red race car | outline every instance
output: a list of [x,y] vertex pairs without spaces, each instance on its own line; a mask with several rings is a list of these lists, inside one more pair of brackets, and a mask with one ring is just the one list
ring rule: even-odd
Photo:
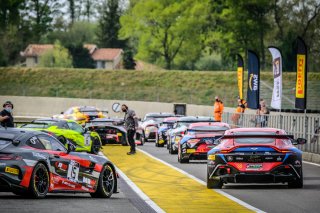
[[217,122],[202,122],[200,123],[195,123],[191,124],[186,131],[186,133],[183,137],[178,144],[178,162],[183,163],[189,163],[189,160],[207,160],[207,152],[216,146],[214,142],[223,135],[226,130],[230,129],[230,127],[227,123]]
[[92,197],[109,198],[113,193],[117,191],[117,177],[115,168],[113,164],[103,156],[95,155],[79,152],[73,152],[72,144],[68,143],[68,150],[54,137],[39,131],[33,131],[11,128],[6,129],[0,128],[0,191],[9,191],[18,195],[29,196],[36,198],[44,198],[49,193],[62,192],[85,193],[90,193]]

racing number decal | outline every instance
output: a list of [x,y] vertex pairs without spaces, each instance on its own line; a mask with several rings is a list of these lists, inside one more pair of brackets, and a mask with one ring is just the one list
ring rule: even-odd
[[91,139],[90,134],[86,134],[84,135],[85,139],[85,146],[89,146],[90,144]]
[[67,179],[73,182],[78,182],[78,178],[79,174],[80,166],[78,162],[71,160],[69,165],[68,170]]

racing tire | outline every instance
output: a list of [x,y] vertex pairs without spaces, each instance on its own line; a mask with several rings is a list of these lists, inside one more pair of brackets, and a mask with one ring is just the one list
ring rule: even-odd
[[94,137],[92,140],[91,150],[90,153],[93,154],[98,154],[100,150],[101,146],[101,144],[98,138]]
[[189,163],[189,159],[183,159],[181,155],[181,153],[179,153],[178,156],[178,162],[182,164],[186,164]]
[[30,183],[29,190],[29,194],[34,198],[45,198],[48,192],[50,184],[50,179],[48,170],[46,166],[42,163],[38,163],[34,168],[32,173]]
[[210,189],[221,189],[223,185],[223,183],[221,179],[217,180],[213,179],[209,179],[209,175],[207,172],[207,188]]
[[92,193],[90,193],[91,197],[96,198],[110,198],[112,195],[114,191],[116,180],[116,176],[113,170],[110,165],[108,165],[108,164],[104,166],[100,174],[99,181],[98,179],[98,184],[96,192]]
[[297,178],[297,180],[290,182],[288,182],[288,188],[303,188],[303,173],[301,173],[301,178]]

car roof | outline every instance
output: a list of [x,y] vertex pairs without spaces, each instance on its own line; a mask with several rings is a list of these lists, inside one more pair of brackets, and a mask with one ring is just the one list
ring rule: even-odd
[[24,136],[30,135],[30,138],[33,134],[34,135],[38,133],[42,133],[41,132],[33,130],[26,129],[14,128],[0,128],[0,138],[3,139],[9,140],[13,140],[19,137]]
[[202,126],[217,126],[224,127],[228,127],[230,128],[229,124],[221,122],[197,122],[199,123],[194,123],[190,124],[189,129],[191,129],[195,127]]
[[147,117],[170,117],[175,115],[173,113],[169,113],[165,112],[164,113],[160,112],[161,113],[148,113],[144,116]]
[[164,119],[163,122],[171,122],[169,121],[173,122],[178,120],[180,118],[178,117],[168,117]]
[[186,117],[181,117],[176,121],[181,122],[193,122],[191,121],[200,122],[207,122],[211,121],[214,122],[214,119],[211,117],[204,117],[188,116],[184,116]]
[[257,134],[262,133],[273,133],[281,135],[286,135],[286,134],[285,130],[274,128],[264,128],[255,127],[251,128],[238,128],[227,130],[225,133],[225,135],[233,135],[237,133],[241,133],[245,134],[245,132],[251,132],[249,133],[256,132]]

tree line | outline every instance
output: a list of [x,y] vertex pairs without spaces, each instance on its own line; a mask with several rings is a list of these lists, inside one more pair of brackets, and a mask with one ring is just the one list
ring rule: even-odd
[[18,65],[21,61],[18,53],[31,43],[54,43],[59,40],[62,46],[66,47],[72,56],[74,68],[85,65],[76,65],[80,55],[86,56],[86,50],[82,50],[83,43],[94,43],[101,47],[125,48],[127,54],[126,59],[134,57],[169,69],[204,70],[231,70],[235,68],[236,56],[239,53],[245,57],[248,49],[256,51],[260,57],[262,69],[270,69],[271,57],[266,48],[270,45],[276,46],[282,51],[283,59],[283,69],[287,71],[294,71],[296,62],[294,53],[296,36],[302,37],[308,46],[310,71],[320,71],[320,0],[204,0],[198,1],[188,0],[44,0],[1,0],[0,9],[0,66]]

